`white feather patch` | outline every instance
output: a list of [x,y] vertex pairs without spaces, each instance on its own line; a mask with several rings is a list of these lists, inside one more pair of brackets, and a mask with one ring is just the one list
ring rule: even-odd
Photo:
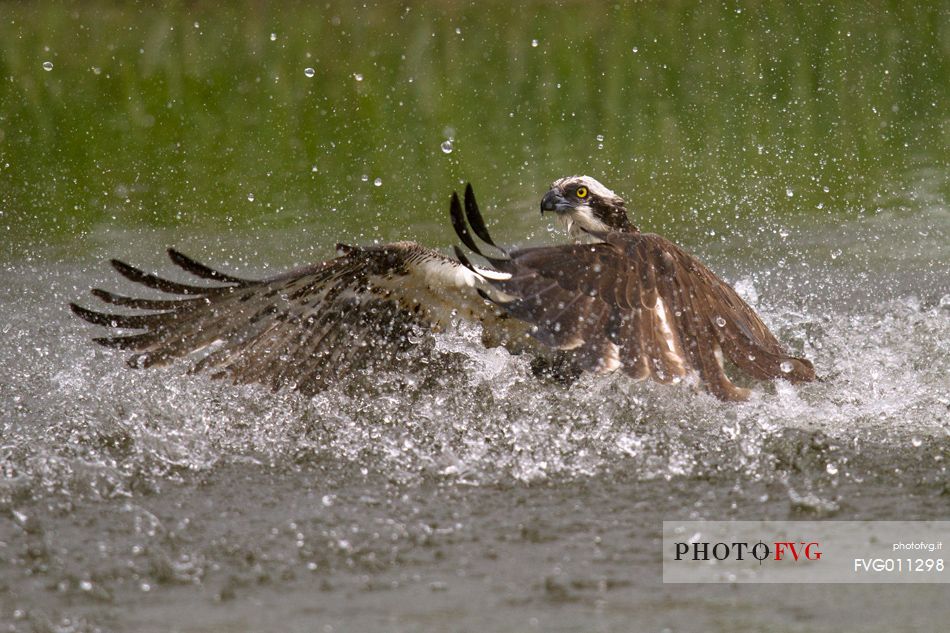
[[662,335],[667,348],[663,353],[673,366],[671,372],[675,375],[684,375],[686,372],[686,364],[677,346],[677,339],[670,325],[670,317],[669,310],[662,298],[658,296],[656,302],[654,310],[658,318]]
[[661,297],[657,297],[654,310],[658,318],[662,335],[669,351],[675,355],[675,343],[674,336],[669,324],[667,310],[665,303]]
[[724,370],[724,357],[721,348],[718,343],[714,345],[714,355],[720,368]]
[[600,371],[605,373],[614,371],[620,367],[621,365],[619,354],[619,348],[614,342],[608,342],[606,347],[604,356],[601,359],[601,364]]
[[576,336],[565,343],[557,347],[557,349],[564,350],[570,350],[575,349],[581,346],[585,341],[581,336]]
[[560,187],[569,182],[574,182],[587,187],[590,192],[602,198],[608,199],[612,199],[617,197],[615,193],[611,190],[595,179],[589,176],[584,175],[582,176],[572,176],[559,179],[553,183],[552,187]]
[[512,277],[512,273],[506,273],[484,268],[475,267],[476,272],[483,277],[487,279],[498,280],[507,280]]
[[576,206],[570,214],[574,222],[585,230],[597,232],[608,232],[610,227],[594,216],[592,208],[587,204]]

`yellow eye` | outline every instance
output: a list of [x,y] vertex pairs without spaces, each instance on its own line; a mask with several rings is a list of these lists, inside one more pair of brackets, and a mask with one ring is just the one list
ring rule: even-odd
[[577,197],[582,199],[587,197],[588,195],[588,189],[585,187],[579,187],[576,191],[575,193]]

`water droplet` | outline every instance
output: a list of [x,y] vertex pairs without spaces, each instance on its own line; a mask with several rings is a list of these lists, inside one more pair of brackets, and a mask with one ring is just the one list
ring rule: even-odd
[[44,61],[42,65],[43,69],[48,72],[53,70],[53,66],[52,62],[48,61]]
[[639,50],[638,47],[633,47],[632,50],[632,52],[636,54]]
[[276,41],[277,39],[277,34],[273,32],[270,35],[270,41]]
[[360,178],[362,182],[368,182],[369,180],[369,176],[366,174],[362,174]]
[[255,200],[255,196],[254,193],[248,193],[247,195],[247,199],[249,202],[253,202]]
[[790,373],[794,368],[793,364],[789,361],[785,360],[780,363],[780,370],[784,373]]
[[80,581],[79,586],[82,591],[91,591],[93,587],[92,583],[88,580],[84,580]]
[[364,78],[363,74],[359,73],[355,73],[354,72],[353,77],[357,82],[362,82]]
[[443,153],[448,154],[452,153],[454,148],[452,139],[447,139],[441,143],[441,149]]
[[373,182],[374,186],[379,187],[383,184],[383,182],[381,178],[377,177]]
[[455,29],[455,33],[458,35],[462,34],[461,33],[461,29],[460,27],[456,27]]
[[755,361],[756,357],[754,354],[749,354],[748,356],[748,360],[751,361]]
[[602,134],[597,134],[596,137],[597,142],[602,143],[604,140],[604,135]]
[[922,446],[923,442],[921,438],[917,436],[913,436],[911,439],[911,444],[916,448]]
[[540,42],[536,39],[532,39],[531,44],[532,47],[538,47],[539,43]]
[[794,192],[792,188],[788,188],[787,187],[786,192],[787,197],[791,198],[794,196]]
[[307,67],[306,69],[305,67],[304,73],[306,77],[311,78],[315,76],[315,69],[311,67]]
[[321,501],[324,506],[328,507],[333,505],[334,501],[334,495],[327,494],[322,497]]
[[833,260],[836,259],[842,254],[842,250],[840,249],[836,249],[832,251],[830,255]]
[[726,323],[726,320],[721,316],[717,316],[715,320],[716,325],[719,327],[725,327]]
[[836,475],[839,471],[838,472],[838,467],[834,464],[829,462],[826,466],[826,472],[831,475]]

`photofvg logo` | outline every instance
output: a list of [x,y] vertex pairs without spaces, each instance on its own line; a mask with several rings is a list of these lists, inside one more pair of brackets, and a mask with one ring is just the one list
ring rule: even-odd
[[707,561],[711,560],[722,561],[733,559],[737,561],[754,560],[761,564],[766,561],[790,561],[795,562],[820,560],[822,556],[819,541],[773,541],[769,543],[760,541],[751,544],[745,541],[726,543],[695,540],[691,542],[674,542],[675,554],[674,559],[678,561],[688,559],[695,561]]
[[792,522],[741,521],[666,521],[663,526],[663,582],[672,583],[943,583],[950,582],[943,558],[943,542],[950,539],[950,521],[920,522],[828,521]]

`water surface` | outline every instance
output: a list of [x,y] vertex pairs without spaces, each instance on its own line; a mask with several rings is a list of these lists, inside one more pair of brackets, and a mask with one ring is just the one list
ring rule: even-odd
[[[659,547],[663,519],[946,519],[950,508],[950,204],[948,123],[950,62],[947,3],[780,6],[601,5],[589,2],[477,5],[450,3],[353,7],[346,3],[167,7],[4,5],[0,25],[0,623],[10,631],[593,630],[750,631],[939,630],[950,614],[939,586],[738,587],[661,585]],[[95,286],[129,290],[103,263],[115,255],[150,270],[172,271],[162,252],[167,245],[243,275],[267,274],[330,256],[335,242],[410,239],[447,249],[454,239],[445,214],[449,192],[472,180],[495,235],[510,245],[558,241],[536,208],[551,179],[588,172],[627,197],[639,225],[681,242],[736,286],[789,348],[814,360],[822,383],[758,385],[750,403],[725,404],[692,389],[588,377],[569,389],[536,382],[523,359],[481,349],[469,328],[438,338],[442,359],[418,374],[379,375],[308,398],[185,375],[185,364],[142,373],[126,369],[121,355],[90,345],[93,328],[70,316],[65,305]]]

